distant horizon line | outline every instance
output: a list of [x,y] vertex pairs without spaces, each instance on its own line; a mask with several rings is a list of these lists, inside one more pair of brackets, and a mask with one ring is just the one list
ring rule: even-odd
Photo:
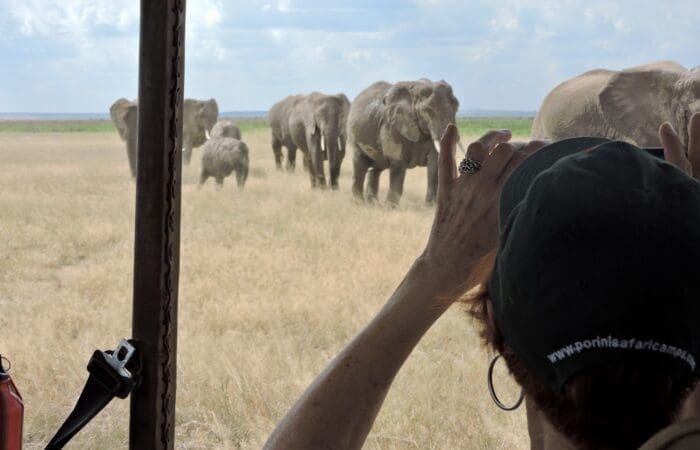
[[[0,121],[27,120],[108,120],[110,119],[109,113],[88,112],[72,113],[46,112],[0,112]],[[456,116],[461,118],[478,117],[519,117],[530,118],[535,116],[537,111],[522,110],[480,109],[459,110]],[[221,111],[220,116],[226,118],[266,118],[268,110],[238,110],[236,111]]]

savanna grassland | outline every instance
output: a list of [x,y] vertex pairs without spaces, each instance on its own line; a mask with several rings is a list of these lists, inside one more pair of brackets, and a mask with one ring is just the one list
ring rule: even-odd
[[[350,156],[343,163],[339,192],[312,190],[300,163],[295,174],[275,171],[268,131],[263,122],[244,122],[243,137],[251,149],[250,175],[244,191],[238,191],[232,178],[217,192],[211,179],[201,190],[197,186],[200,150],[195,150],[192,164],[183,170],[176,447],[181,449],[260,448],[269,433],[310,382],[383,304],[425,245],[434,211],[424,205],[426,169],[409,170],[400,208],[356,203],[350,193],[352,166]],[[109,122],[91,121],[74,123],[0,122],[0,351],[12,360],[11,373],[25,399],[24,448],[42,448],[71,410],[85,380],[87,360],[95,348],[113,348],[120,338],[130,336],[135,186],[129,176],[124,146]],[[492,404],[485,384],[489,356],[481,346],[475,326],[459,306],[453,306],[426,335],[398,375],[365,445],[369,449],[508,449],[528,447],[524,410],[504,414]],[[115,400],[74,439],[70,448],[106,449],[127,447],[128,401]],[[530,119],[481,119],[459,122],[464,142],[490,128],[512,128],[521,138],[529,132]],[[501,366],[496,382],[506,400],[517,397],[517,390]],[[380,198],[386,197],[388,173],[382,175]]]

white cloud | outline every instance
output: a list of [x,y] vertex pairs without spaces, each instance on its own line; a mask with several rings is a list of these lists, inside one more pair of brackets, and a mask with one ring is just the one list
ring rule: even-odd
[[[224,62],[230,53],[220,39],[220,27],[223,23],[224,13],[224,8],[222,0],[200,0],[189,2],[187,6],[186,43],[186,61],[192,60],[193,63],[215,61]],[[188,62],[188,66],[192,65]]]
[[132,26],[138,24],[138,2],[130,2],[123,0],[65,0],[58,2],[47,0],[11,0],[6,10],[15,20],[21,34],[28,36],[36,35],[49,36],[56,38],[69,38],[75,36],[83,36],[97,27],[108,27],[119,31],[123,31]]
[[491,30],[497,32],[508,31],[512,31],[516,30],[520,28],[518,15],[514,11],[507,9],[503,9],[498,12],[496,16],[492,18],[489,22]]
[[280,42],[284,41],[288,35],[288,31],[284,29],[276,29],[278,28],[268,30],[269,35],[275,40],[275,41]]
[[291,10],[291,0],[279,0],[277,3],[276,9],[281,12],[287,12]]
[[506,47],[507,43],[505,39],[494,40],[486,40],[472,45],[466,46],[463,50],[463,54],[466,62],[471,63],[481,62],[488,59]]

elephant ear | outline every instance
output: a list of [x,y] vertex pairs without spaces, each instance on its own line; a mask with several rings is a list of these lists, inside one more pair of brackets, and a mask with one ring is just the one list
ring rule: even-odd
[[135,105],[135,102],[131,102],[124,98],[120,98],[111,105],[110,110],[110,114],[111,118],[114,123],[120,137],[124,142],[127,138],[126,133],[127,131],[125,117],[131,105]]
[[126,108],[124,116],[124,120],[127,127],[134,127],[134,128],[138,126],[138,106],[135,104],[131,104]]
[[218,119],[219,111],[218,105],[215,99],[214,98],[210,98],[206,103],[207,103],[209,113],[213,122],[211,125],[215,124]]
[[350,105],[351,102],[350,101],[347,96],[343,93],[339,93],[335,96],[345,105]]
[[674,122],[676,99],[679,95],[676,84],[683,77],[684,73],[676,67],[668,67],[659,69],[660,63],[656,63],[629,69],[613,74],[607,83],[603,86],[598,95],[601,111],[607,123],[626,137],[637,141],[637,145],[658,145],[657,131],[661,123],[668,121]]

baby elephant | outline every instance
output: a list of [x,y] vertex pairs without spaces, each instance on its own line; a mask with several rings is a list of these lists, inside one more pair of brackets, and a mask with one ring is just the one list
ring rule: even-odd
[[228,137],[237,139],[241,141],[241,132],[239,127],[231,120],[219,120],[212,129],[211,133],[211,137]]
[[218,136],[220,137],[213,137],[206,142],[203,147],[202,158],[202,166],[199,186],[203,185],[210,176],[215,178],[218,188],[223,187],[223,180],[235,170],[237,183],[239,189],[243,188],[247,178],[249,165],[249,150],[246,144],[235,138]]

